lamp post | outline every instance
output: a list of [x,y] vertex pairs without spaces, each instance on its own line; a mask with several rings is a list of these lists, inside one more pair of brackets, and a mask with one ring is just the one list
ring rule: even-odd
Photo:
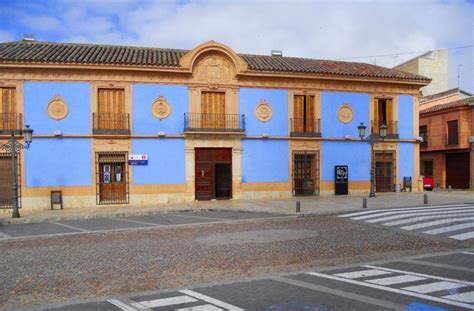
[[374,148],[375,144],[379,141],[383,141],[386,136],[387,127],[384,123],[380,127],[380,133],[378,134],[372,133],[365,138],[366,131],[366,127],[362,121],[357,127],[361,141],[364,141],[370,144],[371,151],[371,157],[370,180],[370,188],[369,197],[375,197],[375,155]]
[[10,141],[2,145],[0,145],[0,149],[3,149],[7,152],[11,152],[12,166],[12,218],[19,218],[20,216],[19,212],[18,195],[18,190],[16,154],[20,152],[22,148],[23,149],[28,149],[32,139],[33,130],[27,124],[25,129],[19,131],[20,135],[24,135],[25,143],[23,144],[19,143],[16,139],[15,134],[15,130],[11,130],[11,137]]

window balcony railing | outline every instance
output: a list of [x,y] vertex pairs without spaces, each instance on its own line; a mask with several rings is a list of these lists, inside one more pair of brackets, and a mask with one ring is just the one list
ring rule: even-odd
[[446,145],[450,146],[454,146],[459,144],[459,132],[456,132],[452,133],[447,133],[446,136]]
[[420,143],[420,147],[425,148],[429,147],[428,146],[428,136],[427,134],[423,134],[423,133],[419,136],[424,140]]
[[130,135],[130,128],[129,113],[93,113],[93,134],[102,134],[125,135]]
[[23,128],[22,124],[23,120],[23,117],[21,113],[0,113],[0,134],[9,134],[13,131],[15,132],[19,131]]
[[320,123],[320,119],[308,118],[291,118],[290,121],[291,130],[290,131],[290,136],[295,137],[320,137],[321,135]]
[[245,115],[241,114],[220,114],[198,113],[184,113],[184,132],[237,132],[235,133],[245,132]]
[[377,135],[380,133],[380,127],[385,124],[387,128],[386,134],[386,138],[398,139],[399,137],[398,129],[398,125],[397,121],[384,121],[372,120],[371,123],[371,133]]

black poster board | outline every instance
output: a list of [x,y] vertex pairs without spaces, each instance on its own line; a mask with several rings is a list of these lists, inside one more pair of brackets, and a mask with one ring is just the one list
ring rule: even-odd
[[336,165],[335,168],[335,195],[347,195],[348,193],[348,166],[346,165]]

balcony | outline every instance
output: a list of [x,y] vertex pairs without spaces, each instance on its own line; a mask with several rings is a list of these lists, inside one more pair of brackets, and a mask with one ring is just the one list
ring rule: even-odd
[[245,115],[241,114],[219,114],[197,113],[184,113],[184,132],[202,132],[217,133],[221,132],[228,133],[245,133]]
[[129,113],[93,113],[93,134],[124,135],[130,135],[130,128]]
[[10,133],[13,131],[19,133],[23,127],[22,125],[23,119],[23,118],[22,114],[18,113],[0,113],[0,135],[12,134]]
[[290,121],[291,130],[290,131],[290,137],[321,137],[320,119],[308,118],[291,118]]
[[387,126],[386,137],[386,138],[391,139],[398,139],[399,137],[398,129],[398,125],[397,121],[384,121],[372,120],[371,123],[371,133],[377,135],[379,135],[380,131],[380,127],[384,124]]

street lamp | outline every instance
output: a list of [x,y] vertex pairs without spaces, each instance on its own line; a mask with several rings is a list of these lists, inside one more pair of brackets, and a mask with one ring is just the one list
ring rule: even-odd
[[25,129],[19,131],[19,135],[24,135],[24,144],[19,143],[16,139],[15,134],[15,130],[11,130],[11,137],[10,141],[2,145],[0,145],[0,149],[3,149],[7,152],[11,152],[12,162],[12,214],[12,218],[20,218],[18,200],[18,189],[16,155],[18,153],[23,149],[28,149],[32,141],[32,137],[33,131],[27,124]]
[[370,180],[370,190],[369,197],[375,197],[375,158],[374,145],[379,141],[383,141],[386,136],[387,127],[384,123],[380,127],[379,135],[372,133],[365,138],[366,130],[366,126],[362,122],[357,126],[358,130],[360,139],[370,144],[371,152],[371,157]]

